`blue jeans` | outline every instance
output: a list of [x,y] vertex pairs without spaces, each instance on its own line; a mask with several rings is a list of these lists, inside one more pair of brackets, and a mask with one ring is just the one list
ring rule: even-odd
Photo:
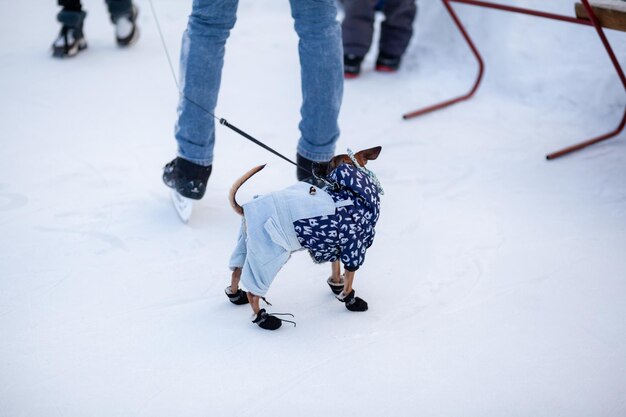
[[[339,135],[338,118],[343,92],[343,57],[340,25],[336,19],[337,12],[335,0],[290,0],[291,10],[299,40],[299,52],[301,71],[301,84],[303,100],[301,108],[300,137],[296,152],[312,161],[327,161],[333,156]],[[236,21],[238,0],[193,0],[193,7],[183,39],[181,53],[181,95],[178,107],[178,119],[175,130],[179,156],[192,162],[205,166],[212,165],[215,137],[215,119],[190,101],[195,102],[212,113],[216,106],[224,58],[226,41]]]

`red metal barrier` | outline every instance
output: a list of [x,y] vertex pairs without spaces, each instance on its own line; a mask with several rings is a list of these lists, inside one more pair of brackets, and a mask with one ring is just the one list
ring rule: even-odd
[[[478,0],[442,0],[445,7],[470,48],[478,63],[479,68],[475,82],[468,93],[403,115],[404,120],[420,116],[468,99],[474,95],[478,89],[484,73],[484,62],[476,46],[455,12],[450,3],[453,2],[534,16],[594,27],[622,82],[624,88],[626,91],[626,78],[620,65],[588,0],[581,0],[590,19],[588,20],[529,9],[510,6]],[[620,133],[626,125],[626,107],[621,121],[617,128],[610,132],[569,147],[559,151],[548,154],[546,158],[551,160],[607,139],[614,137]]]

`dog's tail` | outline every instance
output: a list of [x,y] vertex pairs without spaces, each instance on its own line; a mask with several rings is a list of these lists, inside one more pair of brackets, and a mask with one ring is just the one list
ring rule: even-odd
[[240,215],[243,215],[243,209],[237,202],[235,197],[238,190],[247,180],[260,171],[265,167],[265,163],[264,165],[260,165],[253,168],[247,172],[232,185],[230,192],[229,197],[231,205],[235,212]]

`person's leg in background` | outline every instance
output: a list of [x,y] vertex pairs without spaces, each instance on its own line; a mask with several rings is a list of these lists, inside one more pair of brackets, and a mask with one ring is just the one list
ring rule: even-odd
[[417,8],[415,0],[384,0],[383,11],[385,15],[385,19],[381,25],[381,30],[379,46],[379,54],[376,63],[376,70],[386,72],[395,72],[399,67],[401,59],[407,48],[413,34],[413,23],[417,13]]
[[344,19],[342,23],[342,33],[344,53],[344,71],[346,78],[354,78],[359,75],[362,61],[369,50],[371,46],[374,33],[374,29],[376,6],[379,0],[344,0]]
[[70,57],[74,56],[81,50],[85,49],[87,46],[83,31],[83,24],[87,13],[82,10],[82,6],[80,0],[58,0],[58,5],[62,6],[62,10],[57,14],[57,19],[62,25],[60,32],[52,46],[52,52],[54,57]]
[[132,44],[137,40],[139,32],[136,23],[138,12],[137,7],[133,4],[132,0],[106,0],[107,7],[110,15],[111,21],[116,26],[116,40],[119,46],[128,46]]

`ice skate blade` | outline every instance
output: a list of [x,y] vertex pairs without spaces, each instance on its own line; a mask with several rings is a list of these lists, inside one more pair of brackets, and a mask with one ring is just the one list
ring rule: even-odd
[[182,222],[186,224],[189,220],[191,216],[193,207],[193,203],[191,199],[186,198],[181,195],[175,190],[172,189],[170,192],[171,199],[175,209],[178,215]]

